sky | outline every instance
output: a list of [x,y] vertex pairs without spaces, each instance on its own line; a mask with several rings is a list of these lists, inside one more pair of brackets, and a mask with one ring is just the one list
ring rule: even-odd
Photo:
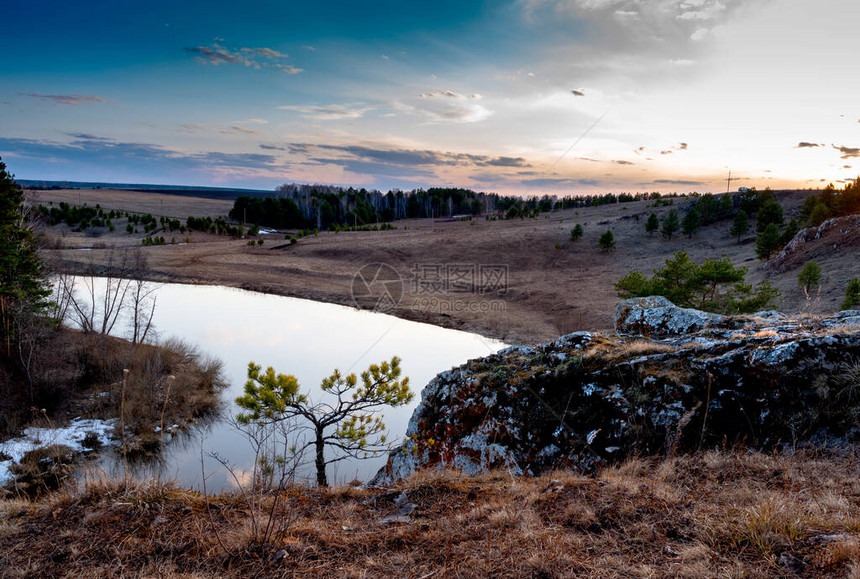
[[860,175],[860,78],[858,71],[860,4],[853,0],[530,0],[401,2],[209,1],[87,1],[75,3],[47,1],[6,3],[0,48],[0,157],[19,179],[121,182],[271,189],[284,182],[319,183],[382,189],[453,186],[520,195],[626,192],[717,192],[740,187],[805,188],[844,183]]

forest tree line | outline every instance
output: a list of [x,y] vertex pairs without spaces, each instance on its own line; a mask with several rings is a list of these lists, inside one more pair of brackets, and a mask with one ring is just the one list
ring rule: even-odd
[[662,198],[660,193],[630,193],[557,197],[546,195],[523,198],[475,191],[462,188],[439,187],[407,191],[393,190],[384,193],[380,191],[320,185],[285,184],[278,187],[274,196],[262,198],[242,196],[235,201],[228,217],[236,221],[276,228],[305,228],[328,229],[337,226],[358,226],[410,218],[452,218],[484,215],[510,219],[531,217],[555,210]]

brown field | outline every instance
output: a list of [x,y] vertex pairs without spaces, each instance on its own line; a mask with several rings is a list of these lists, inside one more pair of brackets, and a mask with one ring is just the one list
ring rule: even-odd
[[712,577],[860,577],[860,487],[856,456],[811,454],[767,455],[740,450],[654,460],[635,459],[588,477],[564,471],[537,478],[511,478],[505,471],[471,478],[449,472],[422,472],[391,489],[289,487],[279,493],[265,492],[254,500],[239,493],[208,497],[167,484],[93,480],[32,502],[20,499],[0,501],[0,574],[4,577],[412,577],[416,578],[525,577],[555,578]]
[[[673,207],[653,208],[642,202],[561,211],[534,219],[503,221],[473,221],[407,220],[396,222],[397,231],[324,233],[303,238],[294,246],[284,241],[284,232],[262,236],[265,245],[249,247],[247,241],[199,233],[191,234],[191,244],[170,244],[171,236],[180,243],[186,234],[157,233],[166,237],[169,245],[145,248],[152,279],[188,283],[213,283],[352,306],[351,289],[354,276],[365,264],[384,263],[394,267],[403,281],[403,297],[394,313],[401,317],[474,332],[516,343],[541,342],[575,330],[612,329],[617,298],[613,283],[635,268],[649,275],[676,251],[686,250],[695,261],[728,256],[737,264],[750,268],[747,280],[756,283],[767,277],[784,295],[778,308],[789,313],[804,310],[814,314],[838,310],[848,278],[860,276],[860,260],[855,259],[857,248],[823,243],[808,250],[824,268],[825,279],[820,294],[808,303],[796,279],[804,259],[794,259],[793,266],[780,273],[762,271],[755,255],[754,232],[739,243],[728,234],[730,221],[717,222],[703,229],[691,239],[681,236],[666,241],[658,233],[650,237],[644,231],[646,217],[654,210],[662,217]],[[152,213],[175,218],[227,215],[232,201],[110,190],[39,191],[32,196],[34,202],[100,203],[103,208]],[[417,264],[505,265],[508,271],[507,292],[463,293],[430,296],[416,292],[412,282]],[[50,261],[59,269],[72,269],[105,260],[110,247],[139,245],[144,234],[128,235],[121,221],[115,233],[92,238],[59,225],[47,231]],[[798,216],[806,191],[777,194],[788,219]],[[601,253],[596,239],[609,228],[617,239],[617,251]],[[569,231],[578,222],[586,229],[583,239],[570,242]],[[675,199],[674,208],[684,207],[686,199]],[[74,250],[82,247],[95,248],[88,252]]]

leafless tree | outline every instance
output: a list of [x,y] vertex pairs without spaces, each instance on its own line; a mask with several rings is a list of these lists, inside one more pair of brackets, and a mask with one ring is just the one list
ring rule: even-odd
[[[155,285],[143,279],[148,266],[140,247],[122,250],[111,249],[107,254],[106,264],[99,266],[91,259],[86,272],[78,277],[77,283],[65,281],[61,290],[66,309],[70,308],[77,324],[83,332],[112,333],[125,308],[130,310],[130,321],[133,343],[144,342],[152,327],[152,320],[156,305]],[[76,291],[80,286],[81,292]]]
[[13,306],[13,312],[12,321],[16,338],[15,345],[20,363],[27,381],[29,401],[32,405],[34,398],[34,382],[33,371],[34,362],[39,351],[39,347],[46,339],[50,330],[48,323],[28,305],[18,303]]
[[48,305],[47,312],[48,317],[58,325],[62,324],[66,319],[71,303],[76,281],[75,276],[67,273],[59,273],[52,276],[52,294]]
[[143,279],[144,272],[148,269],[145,256],[138,248],[133,256],[129,291],[131,315],[132,340],[134,344],[144,342],[152,326],[152,322],[157,300],[155,293],[157,286]]
[[[232,423],[248,440],[252,449],[253,465],[249,471],[241,470],[217,453],[213,452],[209,455],[226,469],[240,493],[247,506],[250,517],[252,541],[258,545],[281,543],[289,527],[298,518],[293,504],[295,499],[283,492],[289,486],[295,483],[298,470],[303,466],[301,445],[295,443],[294,436],[299,429],[293,420],[280,423],[252,424]],[[204,494],[209,507],[205,468],[203,474]]]

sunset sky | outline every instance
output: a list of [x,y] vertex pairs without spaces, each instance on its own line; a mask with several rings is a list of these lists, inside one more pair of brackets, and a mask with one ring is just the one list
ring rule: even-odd
[[271,188],[290,181],[401,189],[445,185],[514,194],[570,194],[615,191],[725,191],[729,169],[737,179],[731,186],[816,187],[860,175],[860,78],[858,74],[860,3],[854,0],[560,0],[391,2],[148,1],[139,3],[110,1],[5,3],[0,41],[0,156],[18,178]]

